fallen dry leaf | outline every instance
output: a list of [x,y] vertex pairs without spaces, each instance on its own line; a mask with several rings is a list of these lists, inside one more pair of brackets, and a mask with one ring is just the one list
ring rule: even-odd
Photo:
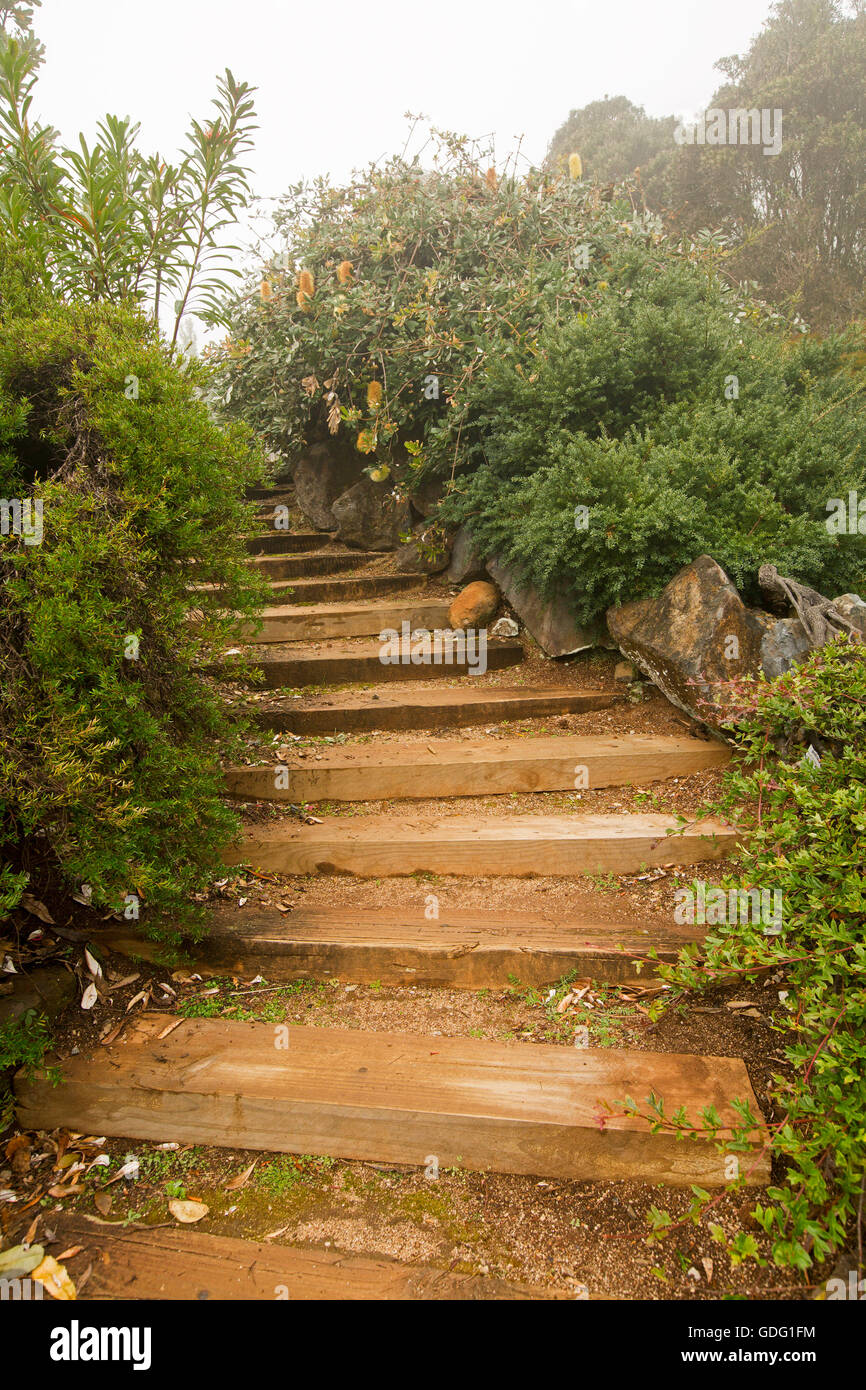
[[171,1213],[178,1221],[184,1224],[193,1224],[204,1218],[209,1213],[209,1207],[205,1203],[191,1199],[187,1200],[174,1199],[169,1201],[168,1206]]
[[83,1010],[91,1010],[98,1000],[98,992],[95,984],[91,982],[86,987],[81,997],[80,1006]]
[[84,953],[85,962],[91,975],[95,977],[101,977],[103,973],[101,965],[89,949],[85,946]]
[[44,903],[27,893],[21,895],[20,906],[24,908],[30,913],[46,924],[54,925],[54,920]]
[[65,1260],[73,1258],[85,1248],[81,1245],[75,1245],[62,1252],[56,1257],[58,1262],[62,1262]]
[[112,1195],[101,1191],[94,1194],[94,1205],[102,1216],[107,1216],[111,1209],[112,1205]]
[[32,1272],[31,1277],[41,1283],[51,1296],[59,1301],[72,1301],[76,1299],[76,1289],[64,1266],[60,1264],[51,1256],[46,1256],[42,1262]]
[[225,1185],[225,1191],[237,1191],[244,1187],[252,1174],[258,1161],[257,1159],[250,1164],[248,1168],[234,1178]]

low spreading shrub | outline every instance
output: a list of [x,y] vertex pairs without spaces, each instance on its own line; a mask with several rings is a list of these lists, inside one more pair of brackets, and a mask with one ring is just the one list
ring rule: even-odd
[[[730,727],[743,760],[729,771],[723,810],[748,831],[734,886],[781,893],[781,930],[756,920],[711,929],[703,946],[684,949],[676,965],[658,965],[660,975],[676,989],[666,1007],[706,989],[730,982],[741,990],[771,984],[777,1004],[773,1022],[792,1073],[775,1075],[770,1140],[781,1174],[752,1216],[771,1239],[773,1258],[780,1265],[806,1269],[836,1251],[862,1244],[866,1209],[866,880],[863,875],[866,829],[866,644],[842,636],[772,683],[743,681],[736,690],[736,722]],[[743,1231],[734,1252],[758,1255],[754,1241]]]

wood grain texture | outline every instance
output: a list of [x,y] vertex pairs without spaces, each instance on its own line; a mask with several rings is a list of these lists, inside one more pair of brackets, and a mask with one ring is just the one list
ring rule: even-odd
[[374,694],[363,692],[330,693],[251,712],[259,727],[305,734],[314,733],[362,732],[373,729],[395,730],[451,728],[529,718],[537,718],[611,707],[620,697],[603,691],[489,687],[465,683],[456,688],[401,687],[397,690],[384,689]]
[[627,737],[562,736],[517,739],[451,740],[322,749],[314,761],[290,754],[281,764],[229,767],[224,775],[227,795],[244,800],[261,799],[299,804],[314,801],[370,801],[405,798],[423,799],[598,788],[646,784],[725,765],[730,759],[730,750],[722,743],[689,738],[632,735]]
[[171,1300],[176,1301],[274,1301],[546,1300],[571,1298],[575,1295],[545,1287],[531,1288],[508,1283],[498,1278],[456,1274],[436,1267],[405,1263],[382,1256],[362,1256],[329,1248],[299,1247],[214,1235],[199,1228],[150,1231],[63,1213],[51,1219],[61,1248],[81,1245],[82,1251],[65,1262],[74,1282],[90,1264],[92,1273],[79,1292],[79,1301]]
[[325,539],[320,533],[304,533],[279,531],[272,527],[259,534],[243,536],[243,540],[248,554],[263,555],[297,554],[320,550]]
[[[458,659],[460,654],[455,649],[452,662],[418,664],[384,664],[380,658],[382,643],[358,641],[352,648],[324,644],[314,649],[297,649],[293,655],[270,656],[255,654],[255,665],[262,671],[263,679],[255,688],[272,689],[310,685],[422,681],[473,675],[476,667]],[[489,641],[486,652],[486,664],[489,671],[501,670],[523,661],[523,648],[520,641]],[[227,660],[218,668],[224,677],[231,678],[232,664]]]
[[[504,987],[515,979],[525,986],[552,984],[573,970],[578,976],[614,982],[651,978],[654,969],[648,959],[639,977],[633,962],[654,947],[662,960],[674,959],[684,945],[699,938],[701,928],[673,926],[662,932],[633,921],[606,923],[526,913],[443,909],[440,920],[427,920],[421,907],[413,915],[406,909],[298,909],[285,915],[276,910],[231,909],[216,911],[208,918],[206,939],[187,948],[199,972],[247,977],[261,972],[269,982],[317,979],[474,989]],[[158,960],[159,945],[113,924],[98,932],[97,943],[136,959]]]
[[[140,1016],[111,1046],[62,1061],[63,1083],[56,1087],[44,1073],[16,1076],[18,1124],[27,1130],[67,1128],[80,1132],[144,1139],[423,1165],[432,1153],[441,1165],[568,1179],[622,1179],[711,1186],[725,1182],[725,1156],[711,1143],[681,1141],[664,1131],[654,1134],[645,1119],[621,1113],[626,1096],[643,1106],[651,1093],[664,1099],[666,1114],[681,1108],[697,1124],[702,1108],[715,1105],[721,1120],[720,1140],[737,1120],[731,1101],[746,1100],[759,1113],[744,1064],[738,1059],[403,1034],[188,1019],[161,1040],[165,1014]],[[768,1179],[766,1158],[746,1153],[741,1166],[752,1184]]]
[[287,821],[278,826],[251,828],[239,845],[224,852],[225,864],[248,862],[257,869],[294,874],[331,872],[373,877],[403,876],[417,872],[488,876],[533,876],[635,872],[660,865],[688,864],[727,857],[738,842],[736,831],[715,819],[681,826],[674,818],[662,815],[455,817],[438,819],[407,815],[331,817],[314,826]]
[[258,570],[265,578],[270,580],[334,574],[347,570],[355,569],[373,560],[381,559],[381,555],[374,552],[312,551],[304,554],[271,556],[267,555],[251,557],[247,562],[249,566]]
[[361,601],[338,604],[322,604],[265,607],[261,613],[261,624],[256,633],[251,625],[239,625],[237,631],[238,640],[259,643],[290,641],[318,641],[363,636],[373,636],[388,628],[399,628],[404,619],[414,628],[443,628],[448,626],[448,604],[442,601],[413,599],[402,601]]

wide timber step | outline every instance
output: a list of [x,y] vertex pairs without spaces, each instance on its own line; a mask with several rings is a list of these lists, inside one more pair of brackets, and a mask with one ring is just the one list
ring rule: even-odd
[[291,754],[276,764],[227,768],[224,781],[228,795],[245,800],[258,799],[299,803],[321,800],[351,801],[472,796],[641,785],[724,765],[731,757],[726,744],[684,737],[633,736],[625,737],[562,736],[518,739],[439,740],[417,743],[329,748],[317,752],[315,761]]
[[89,1264],[91,1272],[86,1282],[79,1286],[78,1301],[130,1301],[153,1300],[194,1301],[383,1301],[555,1300],[575,1297],[564,1291],[515,1285],[493,1276],[463,1274],[426,1265],[408,1263],[382,1255],[361,1255],[328,1247],[291,1246],[213,1235],[200,1229],[162,1227],[152,1230],[80,1215],[54,1213],[51,1224],[58,1250],[78,1248],[64,1261],[75,1284]]
[[294,482],[260,487],[251,487],[246,489],[244,495],[247,500],[258,500],[273,501],[278,503],[295,496]]
[[[438,920],[428,920],[422,905],[414,913],[409,909],[298,908],[287,915],[276,910],[223,908],[208,916],[206,939],[185,949],[201,974],[249,977],[261,973],[269,983],[306,979],[470,989],[503,988],[515,980],[527,988],[553,984],[569,973],[615,983],[647,979],[654,971],[648,952],[654,948],[660,960],[674,960],[682,948],[700,938],[701,928],[669,926],[664,931],[635,922],[603,923],[536,913],[453,909],[443,906]],[[97,944],[135,959],[160,961],[160,945],[120,925],[99,929]],[[640,977],[633,963],[638,957],[645,961]]]
[[399,628],[404,619],[413,628],[446,628],[448,623],[448,602],[418,598],[401,601],[359,601],[354,603],[277,606],[266,607],[261,612],[261,626],[256,634],[250,625],[238,627],[238,640],[254,643],[294,641],[313,641],[377,635],[385,629]]
[[251,568],[255,568],[266,580],[286,579],[330,574],[356,568],[383,557],[377,552],[347,551],[311,551],[296,555],[268,555],[252,557],[247,563]]
[[254,869],[290,874],[341,873],[364,877],[404,876],[419,872],[464,876],[561,876],[603,873],[633,873],[652,867],[723,859],[739,843],[736,830],[715,819],[682,825],[676,818],[658,814],[618,815],[507,816],[431,818],[405,814],[327,817],[314,826],[287,819],[277,826],[251,826],[238,845],[224,852],[225,864],[250,863]]
[[348,601],[376,599],[419,589],[419,577],[412,575],[384,574],[357,575],[273,581],[268,585],[276,603],[307,606],[320,603],[343,603]]
[[374,730],[399,730],[452,728],[532,718],[542,718],[611,707],[621,696],[607,692],[552,688],[501,688],[463,684],[456,688],[402,688],[396,691],[327,693],[300,707],[295,700],[279,706],[251,711],[251,717],[260,728],[304,734],[328,734]]
[[272,530],[260,534],[243,536],[245,547],[248,553],[258,555],[278,555],[317,551],[328,538],[320,533],[308,533]]
[[[569,1180],[626,1179],[684,1185],[718,1186],[726,1181],[726,1156],[713,1142],[683,1142],[664,1129],[654,1134],[646,1119],[620,1113],[628,1096],[644,1107],[650,1094],[662,1099],[668,1115],[682,1107],[689,1122],[701,1124],[701,1112],[712,1105],[719,1112],[721,1142],[741,1123],[730,1103],[736,1098],[760,1114],[743,1061],[738,1059],[390,1033],[186,1018],[166,1034],[166,1014],[141,1015],[116,1041],[92,1054],[66,1057],[62,1063],[63,1084],[55,1086],[51,1072],[17,1073],[17,1121],[24,1130],[68,1130],[127,1138],[424,1165],[433,1154],[441,1165]],[[751,1184],[768,1180],[769,1162],[756,1152],[740,1154],[742,1173]]]
[[[267,581],[267,586],[274,598],[274,604],[306,605],[329,602],[339,603],[356,599],[373,599],[419,589],[419,576],[386,574],[363,574],[346,576],[301,578]],[[186,586],[189,592],[218,592],[222,586],[210,584],[191,584]]]
[[[477,674],[477,655],[470,652],[451,651],[452,661],[439,661],[421,665],[382,662],[382,643],[360,641],[352,646],[323,645],[316,649],[299,649],[290,655],[265,657],[255,654],[255,664],[262,674],[262,680],[246,682],[260,689],[317,685],[416,681]],[[523,646],[518,640],[495,640],[488,643],[486,649],[486,669],[495,671],[516,665],[523,660]],[[224,678],[232,679],[232,664],[230,659],[220,664],[219,671]]]

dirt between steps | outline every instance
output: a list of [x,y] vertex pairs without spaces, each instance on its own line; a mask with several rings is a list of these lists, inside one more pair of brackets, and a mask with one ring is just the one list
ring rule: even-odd
[[[722,1192],[700,1226],[688,1219],[691,1193],[638,1182],[589,1183],[447,1169],[433,1179],[417,1168],[345,1161],[331,1156],[288,1156],[182,1145],[168,1148],[130,1140],[109,1140],[93,1148],[111,1160],[65,1185],[50,1141],[68,1143],[66,1135],[33,1136],[29,1165],[0,1157],[0,1187],[11,1187],[19,1201],[0,1206],[4,1246],[21,1239],[37,1213],[41,1240],[59,1209],[97,1214],[96,1196],[107,1220],[175,1224],[166,1204],[174,1197],[200,1198],[210,1208],[198,1231],[379,1255],[546,1288],[569,1288],[576,1298],[686,1300],[808,1298],[825,1271],[779,1272],[768,1261],[768,1242],[750,1214],[763,1195],[759,1189]],[[268,1020],[310,1026],[573,1045],[578,1029],[587,1028],[591,1046],[743,1057],[766,1120],[776,1120],[767,1092],[772,1073],[785,1073],[768,1020],[782,981],[711,993],[653,1023],[650,996],[629,987],[591,984],[580,999],[566,982],[551,990],[466,991],[307,981],[276,987],[258,979],[200,980],[180,960],[158,967],[104,952],[108,992],[89,1013],[73,1001],[57,1026],[59,1057],[97,1046],[143,1007],[163,1009],[167,1024],[178,1015]],[[695,877],[717,884],[727,866],[718,863],[613,878],[464,878],[423,874],[384,880],[227,872],[216,901],[244,910],[294,907],[402,908],[421,917],[431,892],[447,908],[534,912],[610,923],[638,917],[643,926],[670,929],[676,886]],[[612,676],[616,655],[592,651],[565,663],[549,661],[528,641],[526,664],[472,681],[497,687],[615,690],[622,698],[608,710],[462,729],[372,734],[350,742],[519,737],[561,733],[684,735],[696,726],[650,687],[632,704]],[[674,810],[695,816],[718,792],[719,773],[705,772],[676,781],[592,792],[315,806],[315,814],[389,814],[448,815]],[[762,1264],[750,1258],[736,1267],[708,1231],[712,1220],[731,1238],[741,1229],[754,1237]],[[88,1246],[65,1260],[86,1298],[86,1271],[97,1250]],[[256,824],[290,814],[282,807],[244,806],[244,819]],[[669,1212],[673,1229],[660,1243],[650,1240],[653,1211]],[[249,741],[250,762],[282,746],[283,735]],[[255,707],[275,705],[275,691],[257,696],[236,689],[236,700]],[[84,911],[74,921],[98,951],[99,929]],[[327,739],[287,740],[314,759]],[[138,1176],[112,1182],[132,1156],[138,1160]],[[316,703],[317,693],[306,689],[297,704]],[[70,958],[81,958],[83,940],[68,947]]]
[[[103,1220],[174,1225],[167,1203],[175,1197],[202,1199],[210,1210],[197,1229],[213,1234],[331,1248],[416,1262],[548,1288],[564,1288],[589,1299],[808,1298],[822,1271],[803,1276],[747,1261],[734,1269],[703,1223],[697,1227],[688,1218],[691,1193],[638,1182],[579,1182],[444,1169],[436,1178],[408,1166],[347,1161],[326,1156],[261,1154],[190,1145],[163,1146],[131,1140],[81,1141],[110,1156],[109,1165],[93,1167],[63,1195],[52,1142],[78,1144],[61,1134],[33,1136],[30,1166],[2,1169],[3,1186],[10,1185],[20,1200],[0,1208],[5,1245],[20,1239],[36,1214],[50,1233],[52,1214],[62,1210],[96,1214],[99,1194]],[[86,1016],[74,1005],[61,1028],[59,1055],[99,1045],[97,1037],[120,1024],[129,998],[151,981],[168,1023],[178,1014],[288,1022],[305,1026],[387,1030],[571,1045],[578,1025],[590,1029],[590,1045],[745,1056],[756,1095],[772,1120],[765,1093],[771,1070],[779,1070],[766,1017],[775,989],[754,990],[756,1018],[727,1007],[732,995],[717,990],[695,1007],[653,1026],[644,1001],[628,1002],[616,986],[598,987],[560,1013],[568,987],[541,992],[514,988],[478,994],[453,990],[304,983],[275,988],[251,981],[215,983],[138,964],[139,976]],[[756,1189],[719,1195],[709,1216],[731,1237],[743,1229],[755,1237],[761,1259],[767,1259],[767,1241],[749,1213],[764,1194]],[[659,1244],[648,1240],[653,1209],[669,1212],[674,1228]],[[96,1254],[95,1245],[66,1260],[73,1278],[81,1277]],[[108,981],[131,969],[125,957],[105,957]],[[118,1179],[122,1164],[138,1159],[137,1175]],[[169,984],[177,998],[161,993],[158,982]],[[245,1182],[228,1189],[255,1163]]]

